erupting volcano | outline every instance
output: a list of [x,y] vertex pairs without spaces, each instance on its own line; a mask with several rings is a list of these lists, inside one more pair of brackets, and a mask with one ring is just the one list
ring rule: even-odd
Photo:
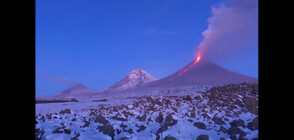
[[194,59],[194,62],[187,68],[183,70],[185,71],[179,72],[178,76],[179,75],[180,76],[184,73],[188,71],[188,70],[196,64],[198,63],[198,62],[201,58],[200,54],[195,61]]
[[246,82],[253,83],[258,82],[258,78],[251,77],[235,72],[229,70],[219,66],[211,62],[200,55],[198,55],[195,60],[194,60],[186,66],[181,69],[173,74],[167,77],[163,78],[159,80],[148,83],[143,87],[148,88],[152,88],[157,87],[155,88],[168,87],[175,87],[196,86],[217,85],[234,84]]

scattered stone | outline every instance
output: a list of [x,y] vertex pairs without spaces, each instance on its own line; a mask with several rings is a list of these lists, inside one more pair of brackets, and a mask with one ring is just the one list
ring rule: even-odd
[[139,121],[145,121],[146,120],[147,114],[146,113],[141,117],[140,117]]
[[224,132],[222,133],[227,133],[228,131],[225,127],[221,126],[220,129],[220,131]]
[[43,133],[44,135],[44,130],[40,128],[36,128],[35,131],[35,139],[37,140],[41,140],[42,138]]
[[103,134],[109,135],[112,139],[113,140],[114,138],[115,133],[114,135],[114,133],[115,131],[112,125],[108,124],[105,125],[96,127],[98,128],[96,129],[99,129],[99,132],[103,132]]
[[76,135],[72,138],[70,139],[73,140],[78,140],[78,138],[80,135],[80,133],[75,132],[74,134]]
[[128,138],[124,136],[125,137],[122,137],[118,140],[123,140],[130,139]]
[[188,96],[185,96],[183,100],[190,101],[192,101],[192,99],[190,95],[186,95]]
[[194,125],[195,126],[200,129],[206,129],[206,125],[204,123],[200,122],[195,122]]
[[134,133],[132,129],[129,129],[127,132],[131,134]]
[[104,116],[103,117],[101,113],[96,117],[95,122],[96,122],[100,123],[104,125],[108,124],[109,122]]
[[127,127],[129,127],[123,123],[121,123],[120,127],[124,129]]
[[122,131],[123,130],[117,129],[116,130],[118,136]]
[[216,124],[222,125],[226,123],[220,118],[216,117],[215,117],[212,119]]
[[245,134],[246,133],[239,128],[237,127],[232,127],[228,129],[228,134],[231,135],[241,134]]
[[64,133],[69,134],[71,133],[71,129],[64,129]]
[[89,126],[90,122],[91,121],[84,120],[83,123],[84,121],[84,126],[83,124],[82,128],[87,127]]
[[196,140],[209,140],[209,136],[208,135],[204,135],[202,134],[198,136]]
[[163,139],[166,140],[177,140],[177,139],[171,136],[167,136]]
[[258,117],[256,117],[256,118],[252,120],[252,121],[247,124],[247,128],[252,129],[250,130],[254,130],[258,129]]
[[140,125],[138,130],[136,131],[138,132],[142,131],[146,129],[146,126],[142,125]]
[[175,112],[178,113],[177,108],[173,107],[170,108]]
[[238,120],[234,120],[230,123],[231,127],[235,127],[242,126],[244,128],[245,128],[245,124],[244,123],[246,122],[240,119]]
[[163,122],[163,114],[160,112],[158,117],[156,118],[156,122],[161,123]]
[[64,114],[62,115],[67,114],[71,114],[71,110],[69,109],[65,109],[59,112],[61,113],[58,114]]
[[257,115],[258,113],[258,102],[257,98],[245,97],[244,96],[243,101],[247,108],[250,113],[255,114]]
[[172,126],[176,124],[177,124],[177,120],[173,119],[173,118],[171,114],[169,114],[165,119],[165,124],[168,126]]
[[53,134],[58,133],[63,133],[62,129],[61,131],[59,127],[58,127],[52,132]]
[[127,121],[128,119],[127,118],[123,118],[118,116],[119,114],[118,112],[115,116],[111,117],[112,119],[122,121]]
[[225,138],[221,137],[220,140],[227,140]]

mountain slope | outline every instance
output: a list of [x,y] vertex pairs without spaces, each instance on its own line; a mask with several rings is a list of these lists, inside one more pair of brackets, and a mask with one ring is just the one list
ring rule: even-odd
[[125,77],[121,80],[113,85],[106,89],[102,90],[102,92],[111,92],[124,91],[132,89],[143,86],[144,85],[150,82],[157,80],[157,79],[150,74],[143,70],[139,68],[139,69],[132,70],[132,71],[128,73],[126,77]]
[[[173,74],[165,78],[146,84],[144,87],[177,87],[181,86],[202,85],[222,85],[226,84],[235,83],[249,82],[251,83],[258,82],[258,78],[251,77],[234,72],[231,71],[221,67],[207,60],[203,59],[201,59],[197,64],[193,65],[194,61],[190,63],[189,64]],[[185,69],[190,68],[189,70],[183,73],[182,73]]]
[[96,91],[87,87],[82,84],[76,84],[76,85],[68,89],[62,91],[55,95],[53,96],[56,98],[80,98],[87,97],[93,95],[97,93]]

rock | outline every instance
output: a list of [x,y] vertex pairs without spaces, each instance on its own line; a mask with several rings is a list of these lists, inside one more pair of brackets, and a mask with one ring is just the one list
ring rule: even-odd
[[220,118],[216,117],[215,117],[212,119],[216,124],[222,125],[226,123]]
[[221,126],[220,129],[220,131],[224,132],[222,133],[227,133],[228,131],[225,127]]
[[52,132],[53,134],[58,133],[63,133],[62,129],[61,131],[59,127],[58,127]]
[[74,118],[70,121],[76,121],[76,118]]
[[103,114],[100,114],[96,117],[95,122],[96,122],[100,123],[104,125],[108,124],[110,122],[103,116],[101,115]]
[[78,140],[78,138],[80,135],[80,133],[75,132],[74,135],[74,137],[70,139],[73,140]]
[[41,140],[42,138],[43,133],[44,135],[44,130],[40,128],[36,128],[35,131],[35,140]]
[[118,136],[122,131],[123,130],[117,129],[116,130]]
[[132,129],[129,129],[127,132],[131,134],[134,133]]
[[199,100],[203,98],[202,97],[201,95],[198,95],[194,97],[195,100]]
[[158,117],[156,118],[156,122],[161,123],[163,122],[163,114],[160,112]]
[[121,123],[120,127],[124,129],[127,127],[128,127],[128,126],[122,123]]
[[82,128],[87,127],[89,126],[90,122],[91,121],[84,120],[83,123],[84,121],[84,126],[83,124]]
[[247,124],[247,128],[252,129],[250,130],[254,130],[258,129],[258,117],[256,117],[256,118],[252,120],[252,121]]
[[192,101],[192,99],[190,95],[188,95],[184,97],[183,100],[190,101],[188,102]]
[[176,124],[177,124],[177,120],[173,119],[173,118],[171,114],[169,114],[165,119],[165,124],[168,126],[172,126]]
[[166,140],[177,140],[177,139],[171,136],[167,136],[163,139]]
[[59,112],[61,113],[58,114],[71,114],[71,110],[69,109],[65,109]]
[[240,99],[236,99],[235,103],[239,106],[243,108],[244,106],[245,108],[245,106],[241,100]]
[[255,114],[257,115],[258,113],[258,102],[257,98],[245,97],[244,96],[243,101],[247,108],[250,113]]
[[242,126],[244,128],[245,128],[245,124],[244,123],[246,122],[240,119],[238,120],[234,120],[231,122],[230,123],[231,127],[235,127]]
[[194,111],[192,112],[190,117],[195,118],[196,116],[195,112]]
[[146,113],[141,117],[140,117],[139,121],[145,121],[146,120],[147,114]]
[[258,137],[254,138],[251,140],[258,140]]
[[149,117],[147,121],[150,122],[152,122],[153,121],[151,117]]
[[136,131],[138,132],[142,131],[146,129],[146,126],[142,125],[140,125],[138,130]]
[[194,125],[195,126],[200,129],[206,129],[206,125],[204,123],[200,122],[195,122]]
[[221,137],[220,140],[227,140],[225,138]]
[[70,134],[71,133],[71,129],[64,129],[64,131],[66,134]]
[[240,128],[236,127],[232,127],[228,129],[228,134],[231,135],[241,134],[245,134],[244,131],[243,132]]
[[99,129],[99,132],[103,132],[103,134],[109,135],[112,139],[113,140],[114,138],[115,133],[114,135],[114,133],[115,131],[112,125],[108,124],[105,125],[96,127],[98,128],[96,129]]
[[123,118],[118,116],[119,114],[120,113],[116,113],[118,114],[112,117],[111,118],[115,120],[123,121],[127,121],[128,119],[127,118]]
[[122,137],[118,140],[123,140],[130,139],[128,138],[124,136],[125,137]]
[[170,108],[175,112],[178,113],[177,108],[173,107]]
[[208,135],[204,135],[202,134],[198,136],[196,140],[209,140],[209,136]]

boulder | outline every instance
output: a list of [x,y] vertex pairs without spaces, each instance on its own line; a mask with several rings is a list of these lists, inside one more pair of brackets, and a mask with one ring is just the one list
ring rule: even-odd
[[103,134],[109,135],[112,139],[113,140],[114,139],[115,131],[112,125],[108,124],[102,126],[98,126],[97,129],[100,131],[98,132],[103,132]]
[[247,128],[252,129],[250,130],[254,130],[258,129],[258,117],[256,117],[256,118],[252,120],[252,121],[247,124]]
[[95,122],[96,122],[100,123],[104,125],[108,124],[109,122],[104,116],[103,117],[101,113],[96,117]]

